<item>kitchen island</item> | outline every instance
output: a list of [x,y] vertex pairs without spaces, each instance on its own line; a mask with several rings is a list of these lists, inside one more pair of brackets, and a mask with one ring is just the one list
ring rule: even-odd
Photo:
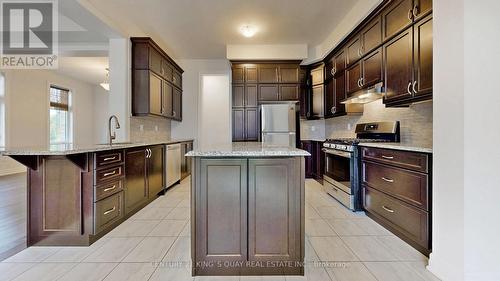
[[13,158],[28,168],[27,177],[28,196],[27,201],[27,246],[88,246],[155,199],[157,195],[165,190],[165,145],[176,143],[189,143],[193,140],[167,140],[147,143],[126,143],[91,145],[53,145],[49,146],[0,149],[0,154]]
[[304,275],[304,202],[304,156],[310,156],[308,152],[290,147],[264,145],[260,143],[233,143],[200,148],[185,155],[192,157],[191,208],[191,242],[192,272],[194,276],[201,275]]

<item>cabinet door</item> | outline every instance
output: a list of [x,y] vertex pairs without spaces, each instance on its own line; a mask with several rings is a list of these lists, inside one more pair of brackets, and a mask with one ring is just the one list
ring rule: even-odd
[[361,58],[361,49],[362,45],[361,44],[361,40],[359,36],[353,38],[348,44],[346,48],[347,50],[347,65],[351,65],[357,61]]
[[298,101],[299,99],[299,87],[298,83],[297,85],[284,84],[286,85],[280,85],[280,100],[285,101]]
[[360,90],[360,83],[362,72],[362,66],[360,62],[359,62],[354,65],[346,70],[347,84],[346,90],[347,90],[348,95]]
[[258,141],[260,132],[259,119],[259,112],[258,108],[245,108],[245,140],[248,141]]
[[325,81],[324,106],[324,117],[326,118],[333,117],[335,110],[334,105],[335,107],[335,90],[334,79],[332,78]]
[[259,77],[259,83],[278,83],[279,79],[278,78],[278,73],[279,69],[278,65],[270,64],[261,64],[258,69]]
[[149,147],[151,154],[151,156],[147,159],[148,163],[148,191],[150,200],[155,198],[159,192],[163,191],[164,183],[163,175],[164,169],[164,145],[158,145],[156,146]]
[[395,35],[407,27],[412,24],[412,18],[413,0],[395,0],[382,11],[383,33],[383,39],[384,41]]
[[172,115],[175,120],[182,120],[182,93],[179,89],[174,87],[173,90],[173,106]]
[[257,65],[246,65],[245,68],[245,82],[248,83],[257,83],[258,81],[258,70]]
[[179,88],[182,88],[182,73],[176,70],[174,70],[173,73],[172,83]]
[[247,159],[197,159],[197,170],[199,167],[200,178],[198,179],[200,188],[196,192],[195,220],[196,238],[196,262],[216,262],[247,261],[247,255]]
[[243,141],[245,138],[245,123],[244,119],[245,111],[244,109],[233,109],[232,112],[232,116],[233,124],[232,122],[233,136],[233,141]]
[[280,82],[283,83],[299,83],[299,66],[297,65],[281,65],[280,68]]
[[150,70],[151,70],[158,74],[161,74],[162,66],[162,61],[163,59],[161,54],[155,49],[151,47],[149,47],[150,52],[149,59],[149,66]]
[[414,21],[416,21],[421,18],[426,16],[426,15],[432,11],[432,0],[413,0],[414,4],[414,8],[413,12],[414,14]]
[[334,81],[335,106],[333,115],[336,116],[345,115],[346,111],[345,105],[341,103],[342,101],[346,99],[345,75],[344,71],[334,77],[333,81]]
[[312,154],[313,156],[312,146],[312,142],[310,141],[302,141],[301,144],[301,149],[302,149],[310,153],[312,155],[310,156],[305,156],[305,177],[308,178],[312,178],[313,176],[312,169],[313,171],[313,159]]
[[363,73],[361,83],[363,88],[371,86],[382,81],[382,49],[377,49],[362,59],[363,65],[363,69],[362,67]]
[[248,83],[245,87],[245,106],[250,107],[257,107],[258,105],[258,86],[256,85],[248,85]]
[[334,72],[334,58],[331,58],[330,60],[325,63],[324,74],[324,80],[326,81],[333,78]]
[[172,67],[168,61],[164,59],[162,59],[161,71],[160,72],[161,76],[166,80],[171,82],[173,78],[173,71]]
[[163,116],[171,118],[172,117],[173,117],[172,113],[173,109],[173,88],[171,84],[165,81],[164,80],[163,89],[163,93],[162,102],[163,106],[162,110],[163,112]]
[[384,85],[386,88],[386,93],[384,97],[384,102],[388,102],[396,100],[411,98],[412,70],[413,66],[412,57],[413,42],[412,41],[412,28],[410,28],[405,31],[387,43],[383,45],[384,53],[383,55],[385,68],[384,79]]
[[161,115],[162,115],[162,88],[163,80],[157,75],[152,72],[150,72],[149,77],[150,81],[149,82],[149,102],[150,100],[149,108],[150,114]]
[[309,88],[305,85],[301,85],[300,88],[300,114],[301,118],[308,118],[310,115],[310,93]]
[[334,71],[333,75],[334,75],[346,69],[346,53],[345,49],[341,49],[334,57],[334,63],[333,68],[334,66]]
[[147,181],[146,179],[147,175],[146,168],[146,148],[140,148],[138,149],[126,150],[125,161],[126,168],[125,181],[125,210],[126,214],[136,210],[144,204],[148,199]]
[[234,84],[232,88],[232,106],[235,107],[244,107],[245,103],[245,88],[244,84],[238,85],[240,84]]
[[244,83],[244,75],[245,71],[244,70],[244,66],[240,65],[237,65],[232,67],[232,82],[235,83]]
[[259,87],[259,101],[278,101],[279,99],[279,86],[276,84],[270,84],[268,85],[264,84],[260,84]]
[[324,68],[325,67],[321,66],[311,70],[311,77],[312,85],[314,85],[323,84],[324,82]]
[[292,158],[270,159],[248,159],[248,261],[292,261],[300,258],[300,242],[301,236],[299,223],[301,215],[299,203],[300,199],[300,180],[298,180],[300,173],[299,161],[296,161]]
[[321,85],[317,85],[312,87],[312,97],[311,95],[312,103],[312,116],[320,118],[324,116],[324,86],[322,83]]
[[431,15],[414,25],[414,32],[413,36],[414,48],[414,86],[413,88],[415,96],[420,96],[432,93],[433,83],[433,52],[432,37],[433,24],[432,15]]
[[362,47],[362,54],[366,54],[370,52],[379,46],[382,42],[382,30],[381,17],[377,16],[366,26],[364,28],[361,32]]

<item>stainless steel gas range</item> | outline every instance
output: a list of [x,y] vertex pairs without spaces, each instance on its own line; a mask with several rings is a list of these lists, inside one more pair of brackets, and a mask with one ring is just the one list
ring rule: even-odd
[[323,144],[323,151],[325,154],[325,169],[323,177],[323,185],[326,192],[348,208],[354,211],[362,210],[360,179],[361,172],[360,169],[360,150],[358,144],[362,142],[400,142],[400,126],[398,120],[393,122],[378,122],[357,124],[355,130],[356,138],[327,139]]

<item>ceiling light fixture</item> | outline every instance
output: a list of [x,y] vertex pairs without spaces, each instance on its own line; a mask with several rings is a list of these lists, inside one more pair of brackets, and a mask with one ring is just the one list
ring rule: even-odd
[[257,31],[256,27],[249,25],[245,25],[240,28],[240,30],[241,34],[246,37],[249,38],[255,35]]
[[106,90],[107,91],[111,90],[110,89],[109,76],[109,68],[106,68],[106,77],[104,82],[100,83],[100,86]]

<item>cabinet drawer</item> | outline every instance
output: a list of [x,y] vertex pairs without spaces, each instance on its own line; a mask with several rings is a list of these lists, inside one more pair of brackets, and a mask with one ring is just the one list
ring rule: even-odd
[[98,201],[111,195],[121,191],[123,190],[123,179],[119,179],[117,180],[104,183],[95,187],[95,201]]
[[398,168],[367,162],[362,162],[363,176],[363,183],[378,190],[394,196],[420,208],[428,210],[428,175],[405,170]]
[[368,187],[364,186],[363,189],[363,204],[365,209],[376,216],[382,218],[383,220],[389,227],[394,229],[401,234],[427,249],[429,249],[429,214],[424,211],[407,204],[397,199],[391,197]]
[[120,192],[113,195],[94,204],[95,220],[95,234],[100,232],[115,222],[119,220],[123,217],[123,192]]
[[104,182],[121,178],[124,174],[124,166],[122,165],[104,169],[96,171],[95,174],[95,179],[94,183],[95,185],[99,185]]
[[374,148],[362,148],[362,160],[369,160],[400,167],[412,170],[421,172],[428,173],[428,155],[422,153],[403,151],[393,150]]
[[124,151],[121,150],[117,151],[107,151],[99,152],[95,154],[95,168],[98,169],[102,167],[120,163],[123,161],[123,152]]

